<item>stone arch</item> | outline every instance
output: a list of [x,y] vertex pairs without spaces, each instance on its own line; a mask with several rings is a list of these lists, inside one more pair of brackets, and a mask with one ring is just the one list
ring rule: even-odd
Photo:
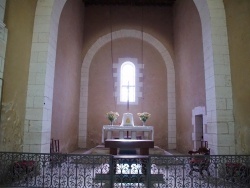
[[26,106],[25,123],[23,145],[23,152],[49,152],[50,150],[51,121],[53,96],[54,76],[55,63],[57,42],[58,28],[60,16],[66,0],[52,0],[48,1],[37,1],[36,13],[35,14],[34,26],[30,62]]
[[206,0],[202,1],[198,0],[193,0],[198,10],[201,20],[203,44],[204,56],[205,81],[206,93],[206,107],[207,115],[206,136],[203,138],[208,141],[212,154],[235,154],[234,131],[233,106],[232,99],[232,94],[231,77],[229,53],[226,18],[223,0],[215,0],[217,1]]
[[[160,41],[155,38],[151,35],[147,33],[143,33],[143,41],[147,42],[153,46],[161,55],[166,65],[167,71],[167,78],[168,100],[168,149],[176,149],[176,114],[175,91],[175,72],[172,58],[167,50]],[[111,41],[111,32],[101,37],[91,46],[86,55],[83,62],[81,73],[80,110],[80,114],[79,115],[80,119],[79,124],[79,147],[86,147],[87,129],[87,111],[88,91],[88,87],[89,71],[90,65],[94,56],[100,48],[106,44]],[[133,30],[129,30],[124,29],[112,32],[112,38],[113,40],[121,38],[131,38],[142,39],[141,36],[142,36],[141,31]]]
[[[207,138],[212,154],[235,154],[234,131],[231,78],[228,44],[228,39],[226,29],[226,21],[223,0],[218,0],[214,1],[206,0],[202,1],[198,0],[193,0],[198,10],[201,20],[203,41],[205,73],[207,120]],[[38,1],[37,5],[32,44],[27,97],[26,102],[25,128],[23,144],[23,152],[49,152],[49,147],[51,127],[51,118],[52,110],[54,70],[59,19],[66,0],[52,0],[48,1]],[[82,72],[81,91],[86,88],[89,79],[83,80],[88,73],[89,64],[85,62],[91,62],[91,54],[98,46],[96,45],[91,47],[88,56],[86,56],[83,63]],[[83,125],[86,124],[86,116],[82,116],[79,123],[79,146],[84,145],[86,129]],[[86,104],[87,92],[81,93],[81,113],[85,114],[87,109],[82,107],[85,102]],[[160,51],[165,60],[171,59],[168,53]],[[172,129],[175,133],[175,112],[174,110],[172,123]],[[39,41],[39,35],[43,33],[48,37],[42,37],[46,41]],[[171,97],[173,98],[172,105],[175,106],[175,96],[172,92]],[[136,36],[136,31],[134,34],[129,33],[127,37]],[[152,46],[156,46],[160,47],[159,40]],[[168,69],[170,68],[174,70],[174,66],[168,65]],[[171,79],[175,80],[174,75],[169,75]],[[173,91],[175,92],[175,86],[172,84]],[[108,39],[102,39],[101,43]],[[110,38],[108,34],[104,37]],[[157,50],[162,50],[162,48],[157,48]],[[177,144],[173,141],[173,146]]]

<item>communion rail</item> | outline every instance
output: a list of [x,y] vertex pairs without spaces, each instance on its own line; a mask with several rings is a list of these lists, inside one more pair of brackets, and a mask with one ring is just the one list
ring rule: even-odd
[[[226,187],[236,187],[245,188],[250,187],[250,156],[234,155],[212,156],[183,156],[151,155],[147,157],[138,155],[131,156],[93,155],[65,154],[20,153],[0,152],[0,187],[47,187],[88,188],[93,187],[97,188],[126,187],[146,187],[150,188],[181,187]],[[194,159],[199,162],[194,165],[191,161]],[[209,168],[204,169],[204,165]]]

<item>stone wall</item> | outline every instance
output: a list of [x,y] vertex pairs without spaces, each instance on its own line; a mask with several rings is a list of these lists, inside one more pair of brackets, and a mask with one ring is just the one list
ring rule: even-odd
[[[0,90],[2,91],[3,80],[2,82],[3,77],[4,65],[5,59],[6,47],[7,41],[7,37],[8,31],[6,27],[5,28],[4,19],[5,10],[6,0],[1,0],[3,1],[0,1],[0,33],[0,80]],[[0,92],[0,99],[2,96],[2,92]]]
[[250,110],[250,83],[249,85],[250,77],[250,55],[249,51],[250,47],[250,27],[249,23],[250,17],[250,0],[241,0],[237,1],[231,0],[224,0],[228,30],[229,47],[231,67],[232,80],[233,100],[234,111],[235,125],[235,130],[236,150],[237,154],[250,154],[250,118],[249,114]]
[[8,0],[6,3],[5,24],[8,29],[8,44],[6,50],[6,54],[4,70],[4,80],[2,101],[1,122],[1,141],[0,145],[2,151],[22,151],[23,143],[24,120],[25,114],[25,103],[27,94],[28,74],[30,56],[31,48],[31,44],[33,29],[34,19],[37,0],[28,0],[22,1]]

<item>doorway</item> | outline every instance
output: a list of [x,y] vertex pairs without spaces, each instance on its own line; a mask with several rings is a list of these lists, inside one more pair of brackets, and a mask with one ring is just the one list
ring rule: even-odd
[[192,111],[192,124],[193,126],[192,139],[194,143],[194,150],[198,150],[201,146],[201,141],[204,141],[205,131],[205,123],[206,125],[205,118],[205,107],[195,107]]

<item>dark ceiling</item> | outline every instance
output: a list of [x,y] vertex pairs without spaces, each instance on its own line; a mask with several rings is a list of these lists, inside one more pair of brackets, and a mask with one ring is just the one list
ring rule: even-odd
[[125,5],[142,6],[172,6],[176,0],[83,0],[86,6],[93,5]]

